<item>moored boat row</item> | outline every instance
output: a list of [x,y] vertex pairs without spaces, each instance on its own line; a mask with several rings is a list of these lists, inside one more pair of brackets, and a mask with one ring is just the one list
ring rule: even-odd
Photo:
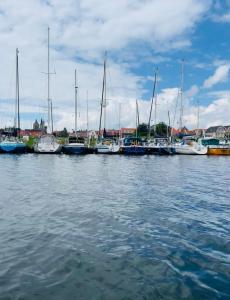
[[[104,69],[102,91],[102,95],[100,107],[100,118],[98,136],[94,144],[90,144],[88,133],[88,103],[87,106],[87,139],[78,137],[77,124],[78,107],[77,102],[77,91],[78,89],[75,69],[75,80],[74,84],[75,96],[75,123],[74,136],[70,136],[67,140],[60,142],[53,134],[53,126],[52,103],[49,92],[50,90],[50,85],[49,46],[49,27],[48,30],[48,66],[47,79],[48,93],[47,97],[48,107],[48,120],[46,129],[30,149],[20,135],[19,89],[18,49],[16,49],[16,92],[14,134],[11,136],[4,136],[0,141],[0,153],[30,153],[32,152],[42,154],[58,154],[62,153],[76,155],[96,153],[99,154],[113,154],[136,155],[226,155],[230,155],[230,143],[222,143],[219,139],[207,138],[183,139],[179,142],[172,142],[173,137],[170,133],[170,116],[169,119],[169,124],[167,127],[167,138],[156,139],[155,127],[154,129],[154,139],[151,135],[151,131],[152,107],[156,92],[157,74],[157,70],[155,73],[148,126],[148,136],[143,140],[138,135],[139,115],[138,103],[136,99],[136,136],[121,138],[119,129],[119,138],[113,139],[106,137],[106,109],[107,105],[106,90],[106,55],[104,61]],[[183,62],[182,64],[182,74],[180,94],[182,106],[183,84]],[[181,106],[180,127],[182,129],[182,108]],[[156,127],[156,110],[155,112],[155,125]],[[156,109],[156,98],[155,100],[155,111]],[[102,120],[104,124],[102,125]]]
[[100,154],[108,154],[113,155],[117,154],[128,155],[230,155],[230,144],[222,143],[217,139],[212,139],[202,138],[195,141],[184,141],[181,143],[168,143],[160,144],[156,142],[149,142],[138,137],[132,137],[132,136],[116,140],[103,138],[93,146],[88,143],[88,139],[86,140],[75,137],[70,137],[66,143],[62,144],[52,135],[47,134],[42,136],[34,143],[33,147],[28,147],[23,141],[18,138],[12,137],[5,137],[0,143],[0,153],[13,153],[17,154],[24,153],[51,154],[58,154],[62,153],[71,155]]

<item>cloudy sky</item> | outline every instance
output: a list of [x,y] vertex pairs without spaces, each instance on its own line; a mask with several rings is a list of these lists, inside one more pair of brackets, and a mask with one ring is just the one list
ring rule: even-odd
[[180,85],[181,60],[185,59],[184,72],[184,125],[190,128],[197,128],[197,104],[200,103],[200,126],[204,128],[213,125],[230,124],[230,82],[229,78],[230,60],[230,0],[118,0],[114,1],[98,0],[0,0],[0,127],[13,125],[14,116],[15,80],[15,48],[19,48],[21,112],[21,124],[23,128],[31,128],[34,119],[47,118],[47,82],[45,73],[47,69],[47,27],[50,26],[50,59],[51,77],[51,97],[53,102],[55,130],[67,127],[70,131],[74,126],[74,69],[77,68],[79,109],[78,122],[81,129],[86,128],[86,96],[88,90],[89,110],[89,128],[98,128],[103,71],[103,61],[104,51],[108,52],[107,75],[107,128],[118,128],[119,104],[121,108],[121,127],[135,127],[135,99],[139,100],[140,122],[147,122],[148,120],[153,83],[154,71],[158,66],[159,72],[157,87],[157,121],[167,121],[169,110],[171,122],[177,128],[179,119],[178,92]]

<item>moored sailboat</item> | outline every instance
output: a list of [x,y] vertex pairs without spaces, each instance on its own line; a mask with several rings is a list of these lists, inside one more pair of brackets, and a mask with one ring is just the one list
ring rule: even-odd
[[[145,146],[145,150],[146,154],[162,155],[166,155],[173,154],[171,148],[168,144],[169,137],[167,138],[156,138],[157,118],[157,92],[156,94],[157,81],[158,69],[156,69],[154,77],[154,81],[152,97],[151,102],[149,118],[148,125],[148,141]],[[152,112],[154,99],[155,99],[154,126],[154,136],[152,140],[151,133],[151,126]]]
[[18,56],[19,52],[17,47],[16,52],[16,89],[15,110],[15,122],[14,126],[15,130],[15,136],[5,137],[0,143],[0,153],[25,153],[26,151],[26,147],[25,143],[20,140],[20,104],[19,99],[20,101],[19,94],[19,69]]
[[230,155],[230,144],[224,143],[220,143],[220,140],[216,138],[202,138],[197,142],[202,145],[207,147],[207,154],[210,155]]
[[206,155],[208,151],[207,147],[204,146],[194,141],[190,141],[192,142],[186,142],[188,143],[182,142],[183,143],[174,144],[172,149],[175,154],[190,155]]
[[75,71],[75,80],[74,84],[75,94],[75,125],[74,136],[69,137],[68,142],[63,147],[63,153],[68,154],[87,154],[88,152],[88,148],[85,144],[84,138],[81,138],[77,137],[77,117],[78,113],[77,92],[78,87],[77,85],[77,81],[76,68]]
[[35,153],[46,154],[56,154],[60,153],[62,149],[62,145],[57,142],[56,138],[52,133],[53,127],[51,131],[50,124],[51,120],[53,119],[52,114],[52,103],[50,97],[50,71],[49,58],[50,60],[49,51],[49,35],[50,29],[48,26],[48,61],[47,68],[48,66],[47,75],[47,88],[48,86],[47,92],[48,112],[48,121],[47,134],[42,135],[38,140],[34,147],[34,151]]
[[[100,115],[99,127],[98,136],[98,142],[95,148],[95,152],[99,154],[118,154],[119,152],[120,147],[119,146],[115,141],[110,139],[106,139],[106,108],[107,104],[106,93],[106,55],[105,53],[104,66],[103,80],[102,93]],[[102,116],[104,119],[104,129],[102,134],[102,127],[101,129],[102,121]]]
[[146,154],[146,148],[143,144],[142,140],[138,137],[127,137],[122,140],[122,143],[120,147],[120,152],[121,154],[130,155],[142,155]]

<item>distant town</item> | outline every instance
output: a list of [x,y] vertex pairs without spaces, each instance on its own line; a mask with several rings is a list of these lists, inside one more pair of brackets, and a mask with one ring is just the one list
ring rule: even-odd
[[[190,130],[184,126],[181,130],[179,129],[169,127],[164,123],[162,122],[151,126],[151,132],[153,136],[158,137],[163,137],[172,136],[180,138],[184,136],[203,136],[222,139],[230,139],[230,125],[226,126],[218,125],[220,126],[212,126],[205,129],[194,129]],[[147,136],[148,132],[148,126],[145,122],[141,124],[139,124],[137,128],[130,128],[110,129],[106,130],[106,132],[102,129],[100,133],[106,135],[107,138],[116,138],[121,137],[134,136],[138,131],[138,135],[143,137]],[[45,125],[45,121],[41,118],[39,121],[36,119],[33,124],[33,128],[29,129],[20,129],[20,136],[25,138],[28,137],[38,138],[43,135],[47,133],[47,126]],[[96,138],[100,135],[98,130],[79,130],[75,133],[74,129],[70,132],[65,128],[62,130],[52,132],[54,136],[59,137],[66,137],[77,134],[78,137],[87,138],[89,134],[93,134]],[[0,129],[0,135],[13,135],[14,132],[19,134],[19,131],[13,127]],[[156,129],[157,133],[153,131]]]

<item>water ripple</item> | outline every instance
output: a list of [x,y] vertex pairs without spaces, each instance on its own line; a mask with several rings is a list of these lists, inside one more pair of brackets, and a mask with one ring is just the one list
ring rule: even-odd
[[81,157],[38,155],[31,155],[17,156],[0,156],[1,170],[0,195],[0,300],[15,299],[25,300],[64,299],[171,299],[230,299],[230,207],[229,202],[230,182],[227,157],[189,157],[183,156],[163,157],[145,156],[141,157],[103,156],[92,155]]

